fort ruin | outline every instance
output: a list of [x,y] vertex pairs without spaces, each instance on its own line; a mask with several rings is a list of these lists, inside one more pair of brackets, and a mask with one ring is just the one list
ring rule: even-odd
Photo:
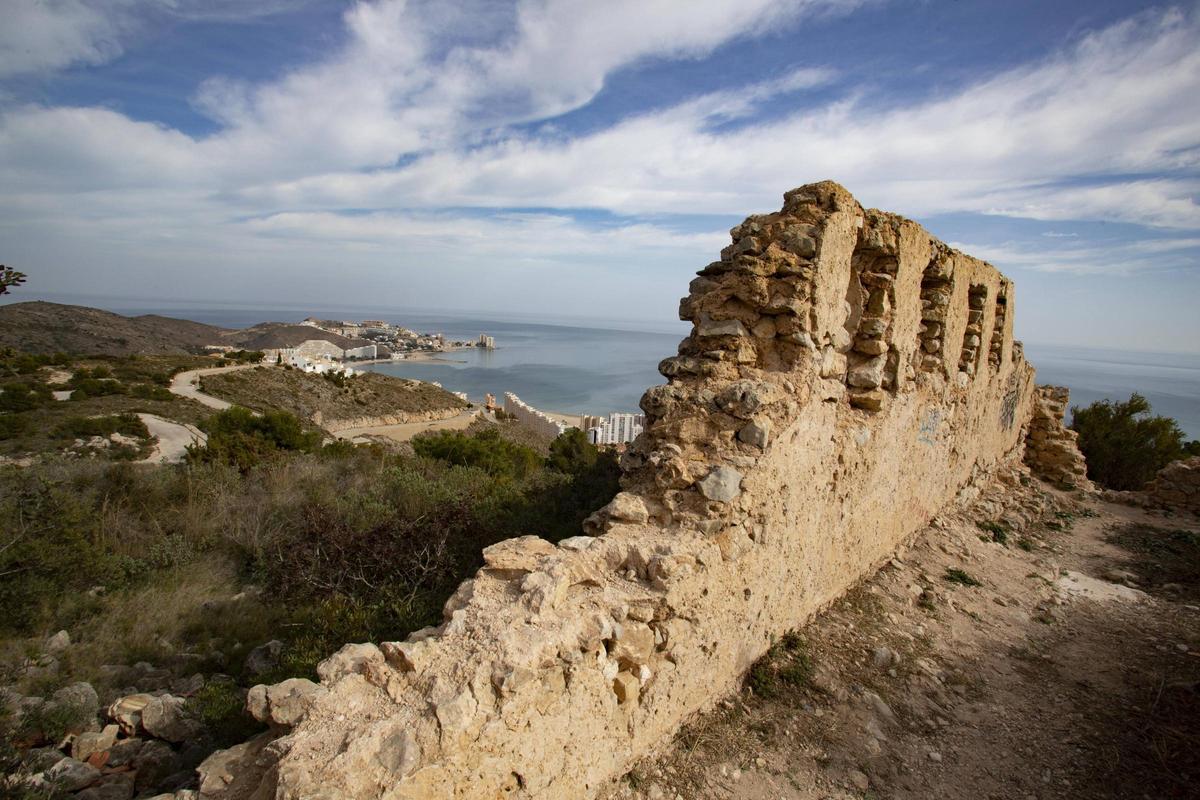
[[444,623],[398,642],[349,645],[320,665],[321,685],[295,680],[251,691],[251,712],[272,724],[272,731],[210,758],[200,769],[204,798],[582,798],[593,794],[735,688],[746,670],[781,634],[798,626],[878,565],[941,510],[1023,455],[1034,404],[1034,373],[1012,335],[1014,296],[1011,282],[989,265],[945,246],[912,220],[861,207],[843,187],[826,181],[788,192],[781,212],[751,217],[733,229],[731,245],[693,281],[679,311],[694,330],[659,368],[668,381],[645,392],[646,430],[623,456],[623,492],[588,521],[586,534],[554,544],[531,535],[503,542],[484,551],[485,566],[446,603]]

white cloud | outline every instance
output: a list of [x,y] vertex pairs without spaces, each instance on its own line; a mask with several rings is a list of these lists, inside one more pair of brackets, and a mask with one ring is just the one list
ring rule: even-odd
[[307,0],[137,0],[5,0],[0,28],[0,80],[23,74],[51,71],[73,66],[101,64],[120,56],[129,40],[150,24],[174,19],[185,20],[224,21],[252,19],[303,6]]
[[1040,246],[1035,242],[1008,242],[993,244],[983,242],[951,243],[957,248],[974,256],[991,262],[1003,271],[1019,269],[1080,275],[1143,275],[1194,269],[1200,249],[1200,237],[1143,238],[1134,241],[1093,243],[1071,241],[1060,246]]
[[[451,258],[465,271],[469,260],[509,267],[533,261],[565,270],[586,259],[594,270],[647,261],[682,277],[722,245],[720,234],[681,234],[667,225],[599,224],[566,214],[514,215],[489,211],[517,207],[601,209],[621,215],[731,214],[777,208],[784,189],[826,177],[844,182],[863,202],[916,216],[962,211],[1057,220],[1116,220],[1184,230],[1200,228],[1196,173],[1200,163],[1200,30],[1195,17],[1172,11],[1147,13],[1087,36],[1043,60],[937,94],[884,99],[866,82],[816,106],[811,88],[833,96],[841,74],[815,65],[730,90],[666,100],[656,109],[574,136],[542,121],[591,101],[615,72],[658,59],[700,59],[721,46],[827,13],[852,11],[866,0],[587,2],[526,0],[499,14],[484,0],[464,5],[418,0],[355,3],[345,14],[345,45],[321,60],[259,85],[216,75],[202,86],[194,102],[220,124],[216,133],[200,138],[101,108],[17,107],[0,114],[0,237],[36,260],[39,242],[63,258],[106,247],[113,261],[187,264],[217,252],[248,273],[272,263],[313,271],[342,252],[388,260],[379,270],[413,270]],[[200,0],[108,0],[107,9],[126,9],[98,21],[84,12],[101,6],[60,0],[50,26],[66,41],[55,64],[23,65],[0,46],[0,63],[13,71],[95,62],[118,53],[134,10],[180,15],[236,14],[238,3],[205,6]],[[991,249],[998,264],[1061,270],[1137,271],[1147,251],[1049,251],[1024,246]],[[479,214],[439,212],[445,208],[475,208]],[[1182,264],[1182,244],[1165,255]]]
[[0,78],[30,72],[56,69],[79,63],[96,64],[105,62],[121,53],[121,40],[127,32],[124,14],[109,13],[110,9],[80,0],[7,0],[4,9],[4,22],[0,27]]

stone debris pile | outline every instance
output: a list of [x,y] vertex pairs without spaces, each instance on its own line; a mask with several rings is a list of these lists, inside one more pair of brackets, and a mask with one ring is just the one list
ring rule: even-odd
[[[10,691],[2,699],[14,714],[16,725],[32,746],[22,756],[27,775],[8,779],[21,782],[26,790],[71,793],[79,800],[129,800],[134,797],[152,797],[156,800],[189,800],[197,797],[195,769],[213,747],[201,744],[203,725],[185,709],[186,697],[163,691],[122,695],[104,707],[94,687],[81,681],[57,691],[48,699],[18,696]],[[184,680],[185,688],[198,689],[204,682],[198,675]],[[57,734],[36,724],[44,719],[62,728]]]

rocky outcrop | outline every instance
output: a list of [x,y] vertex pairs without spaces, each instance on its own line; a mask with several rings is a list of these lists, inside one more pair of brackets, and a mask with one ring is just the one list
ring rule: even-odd
[[1143,491],[1148,505],[1200,514],[1200,456],[1170,463],[1159,472],[1156,477]]
[[693,332],[659,368],[669,382],[649,389],[642,400],[647,429],[623,455],[623,492],[584,525],[588,533],[553,544],[531,535],[487,548],[483,568],[448,601],[443,623],[398,642],[351,645],[320,666],[322,692],[305,687],[303,708],[279,722],[268,688],[253,695],[259,717],[273,721],[276,735],[216,755],[201,768],[204,796],[303,798],[586,798],[731,690],[776,637],[799,624],[872,570],[946,505],[1020,458],[1033,390],[1033,373],[1012,337],[1012,285],[995,268],[943,245],[913,221],[861,207],[844,188],[826,181],[787,193],[782,211],[750,218],[732,230],[732,244],[694,280],[679,310]]
[[1092,485],[1087,477],[1086,462],[1077,445],[1078,434],[1065,426],[1064,419],[1069,400],[1069,391],[1066,387],[1045,385],[1036,387],[1026,441],[1025,460],[1035,475],[1052,484],[1066,490],[1091,489]]

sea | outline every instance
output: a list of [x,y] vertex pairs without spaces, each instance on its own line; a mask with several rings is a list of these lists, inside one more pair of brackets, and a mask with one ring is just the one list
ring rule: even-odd
[[[511,391],[536,408],[567,414],[637,412],[639,398],[647,387],[664,382],[656,370],[660,360],[675,353],[678,343],[689,331],[683,323],[650,324],[636,321],[508,315],[480,312],[431,312],[427,310],[333,310],[228,308],[210,309],[174,305],[114,310],[124,314],[157,313],[228,327],[244,327],[263,321],[298,321],[307,316],[343,319],[382,318],[422,332],[439,332],[453,340],[476,340],[481,333],[495,337],[495,350],[467,349],[445,353],[443,361],[420,361],[371,364],[366,367],[382,373],[440,383],[449,390],[465,392],[472,400],[481,401],[487,392],[500,397]],[[1173,417],[1189,438],[1200,439],[1200,354],[1176,354],[1048,345],[1026,342],[1025,354],[1037,369],[1037,383],[1064,385],[1070,389],[1072,405],[1085,406],[1098,400],[1124,401],[1135,391],[1149,399],[1155,413]]]

